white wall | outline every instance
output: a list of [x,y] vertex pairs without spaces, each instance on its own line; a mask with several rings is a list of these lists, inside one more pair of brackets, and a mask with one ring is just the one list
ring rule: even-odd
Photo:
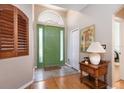
[[[96,29],[95,37],[95,41],[98,41],[107,45],[107,50],[106,48],[107,53],[104,55],[104,59],[110,61],[109,68],[108,76],[106,77],[109,79],[107,79],[110,86],[111,86],[112,82],[112,70],[111,66],[112,52],[112,16],[113,14],[120,5],[90,5],[82,11],[79,11],[83,14],[82,15],[78,13],[70,11],[69,13],[68,11],[68,20],[67,18],[68,26],[68,33],[70,33],[71,29],[73,29],[79,27],[80,29],[90,25],[95,24],[95,31]],[[70,49],[68,52],[68,58],[72,59],[70,57],[71,52],[70,45],[71,45],[69,42],[68,47],[68,49]],[[68,38],[68,43],[70,39],[71,39],[69,35]],[[81,57],[80,58],[85,55],[81,53]],[[70,61],[71,63],[71,60]]]
[[0,60],[0,88],[19,88],[32,80],[33,75],[33,71],[34,55],[34,41],[33,41],[34,39],[32,27],[33,27],[32,22],[32,5],[22,4],[18,4],[20,5],[14,5],[16,6],[20,9],[28,16],[29,20],[29,55],[27,56],[17,57],[5,59]]
[[71,55],[72,53],[71,54],[72,49],[71,45],[72,47],[72,42],[71,41],[72,39],[70,35],[71,35],[71,31],[73,31],[75,29],[79,29],[80,32],[80,28],[81,29],[86,26],[90,26],[88,25],[92,24],[92,22],[90,18],[90,17],[87,16],[87,15],[79,13],[79,12],[74,11],[70,10],[69,12],[68,10],[67,16],[67,20],[68,34],[68,49],[67,47],[68,50],[67,51],[68,55],[67,53],[68,57],[68,62],[66,63],[71,64],[72,61],[73,63],[72,59],[73,60]]

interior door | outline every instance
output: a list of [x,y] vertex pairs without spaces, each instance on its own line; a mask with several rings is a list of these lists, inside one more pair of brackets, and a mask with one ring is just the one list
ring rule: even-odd
[[[64,64],[64,28],[60,27],[52,26],[48,26],[48,25],[46,26],[39,26],[39,50],[39,58],[38,63],[39,67],[45,67],[56,66],[60,66]],[[43,29],[43,33],[40,33],[41,32],[42,32],[42,31],[41,27],[43,28]],[[40,36],[41,35],[43,35],[43,37]],[[43,41],[43,43],[40,42]],[[43,53],[40,53],[41,52]]]
[[76,29],[72,31],[72,64],[71,64],[73,68],[77,69],[78,71],[79,69],[79,31],[80,30]]

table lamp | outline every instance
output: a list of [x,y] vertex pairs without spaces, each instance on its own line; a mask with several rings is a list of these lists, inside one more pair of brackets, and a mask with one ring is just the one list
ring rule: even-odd
[[87,52],[91,53],[90,54],[89,56],[91,64],[98,65],[100,62],[101,56],[100,58],[100,53],[105,53],[106,52],[99,42],[92,42],[94,43],[90,43],[92,44],[88,47]]

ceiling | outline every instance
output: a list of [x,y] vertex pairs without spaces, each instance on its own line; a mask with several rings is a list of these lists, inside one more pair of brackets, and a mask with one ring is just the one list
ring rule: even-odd
[[37,4],[51,9],[53,9],[61,11],[66,11],[68,10],[62,7],[56,6],[58,5],[46,4]]
[[80,11],[81,11],[87,7],[89,5],[85,4],[55,4],[53,5],[57,6],[71,10]]

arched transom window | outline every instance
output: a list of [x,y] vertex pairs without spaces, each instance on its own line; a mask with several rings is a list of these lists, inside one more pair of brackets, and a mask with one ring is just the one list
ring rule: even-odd
[[62,18],[57,12],[50,10],[46,10],[44,11],[40,14],[38,18],[38,22],[44,24],[57,25],[64,26],[64,23]]

